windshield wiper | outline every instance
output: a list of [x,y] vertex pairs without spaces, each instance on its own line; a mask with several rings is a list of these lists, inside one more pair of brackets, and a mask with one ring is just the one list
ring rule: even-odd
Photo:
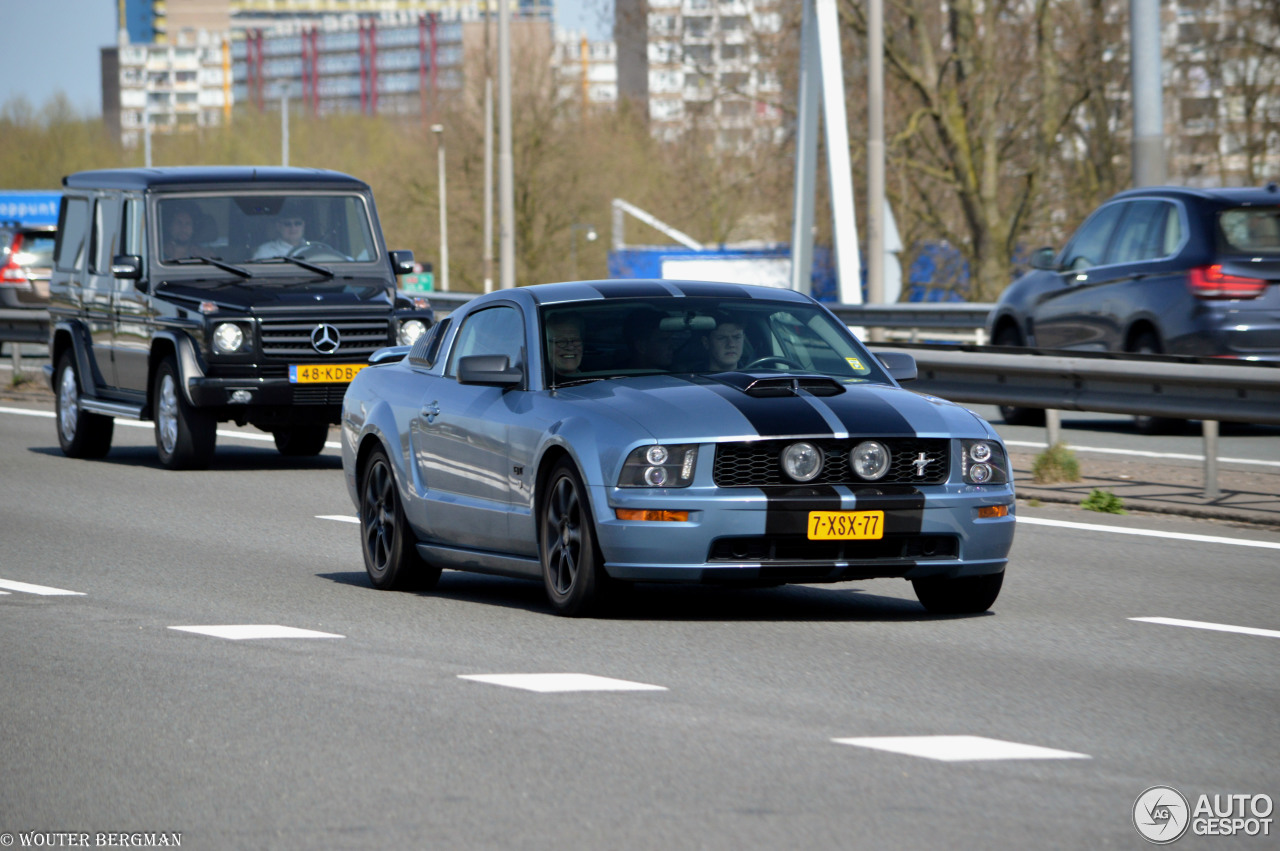
[[601,381],[616,377],[618,376],[597,376],[595,377],[590,377],[558,382],[552,385],[552,389],[557,389],[582,385],[598,381]]
[[263,259],[257,262],[268,263],[275,263],[288,262],[330,278],[334,277],[335,273],[329,268],[294,257],[281,256],[271,258]]
[[183,258],[173,259],[166,262],[178,265],[207,264],[247,279],[253,277],[252,273],[236,265],[224,262],[217,258],[205,256],[191,256]]

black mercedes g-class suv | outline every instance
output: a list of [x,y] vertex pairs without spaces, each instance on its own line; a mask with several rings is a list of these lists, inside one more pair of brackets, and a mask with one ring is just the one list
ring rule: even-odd
[[70,457],[103,457],[110,449],[115,417],[153,421],[161,465],[171,469],[206,468],[213,458],[217,422],[246,423],[273,434],[277,448],[285,455],[315,455],[323,450],[330,424],[338,424],[346,385],[374,351],[384,346],[410,344],[430,326],[434,315],[427,300],[398,293],[395,274],[413,271],[412,252],[386,250],[369,185],[350,176],[328,170],[240,167],[184,167],[86,171],[65,176],[50,285],[50,381],[56,397],[57,429],[61,450]]

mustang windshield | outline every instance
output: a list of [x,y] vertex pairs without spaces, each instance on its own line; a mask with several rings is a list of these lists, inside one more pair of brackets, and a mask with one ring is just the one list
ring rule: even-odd
[[196,194],[164,197],[157,204],[159,254],[162,263],[173,264],[186,257],[204,257],[235,264],[252,263],[273,258],[288,257],[321,264],[332,262],[376,262],[379,258],[365,198],[359,194],[263,193],[246,194]]
[[754,299],[675,298],[607,299],[544,306],[542,310],[543,355],[550,387],[624,376],[662,373],[711,375],[729,372],[821,374],[846,382],[890,383],[876,361],[841,323],[816,306],[800,302]]

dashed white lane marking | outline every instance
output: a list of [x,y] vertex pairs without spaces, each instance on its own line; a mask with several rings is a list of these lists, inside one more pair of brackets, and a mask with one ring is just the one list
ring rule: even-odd
[[0,579],[0,589],[44,596],[84,596],[84,592],[79,592],[20,582]]
[[1037,525],[1097,532],[1106,532],[1120,534],[1217,544],[1225,544],[1259,548],[1280,550],[1280,542],[1273,542],[1152,530],[1127,528],[1100,524],[1092,524],[1027,517],[1019,515],[1017,519],[1019,524]]
[[[1203,455],[1199,455],[1113,448],[1107,448],[1076,445],[1068,445],[1068,450],[1090,452],[1101,454],[1123,455],[1146,458],[1196,461],[1201,463],[1205,460]],[[1218,457],[1220,463],[1230,463],[1259,466],[1280,467],[1280,461],[1273,461],[1253,459]],[[1022,441],[1005,441],[1006,445],[1044,450],[1044,443]]]
[[168,627],[174,630],[233,640],[284,638],[345,638],[341,635],[285,626],[264,624],[242,625],[178,626]]
[[863,747],[946,762],[1024,759],[1090,759],[1090,755],[976,736],[958,735],[850,738],[832,739],[836,743]]
[[1140,622],[1224,632],[1266,637],[1280,638],[1280,631],[1257,628],[1161,617],[1136,617],[1128,620]]
[[317,515],[316,519],[328,520],[358,524],[360,521],[357,516],[337,515]]
[[[274,442],[274,436],[267,434],[226,429],[220,429],[215,432],[219,437],[239,439],[257,442]],[[55,418],[55,412],[4,407],[0,407],[0,413],[33,416],[47,418]],[[115,423],[120,426],[153,430],[155,425],[151,422],[138,421],[116,418]],[[326,448],[341,449],[341,444],[336,441],[329,441],[324,444]]]
[[569,673],[558,674],[502,674],[480,675],[457,675],[462,679],[543,693],[591,691],[646,691],[667,690],[665,687],[585,674]]

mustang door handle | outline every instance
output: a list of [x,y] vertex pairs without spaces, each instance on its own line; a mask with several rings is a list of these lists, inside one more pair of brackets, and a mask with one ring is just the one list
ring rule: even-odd
[[426,420],[428,424],[433,424],[434,420],[441,412],[437,402],[434,401],[422,407],[421,416]]

